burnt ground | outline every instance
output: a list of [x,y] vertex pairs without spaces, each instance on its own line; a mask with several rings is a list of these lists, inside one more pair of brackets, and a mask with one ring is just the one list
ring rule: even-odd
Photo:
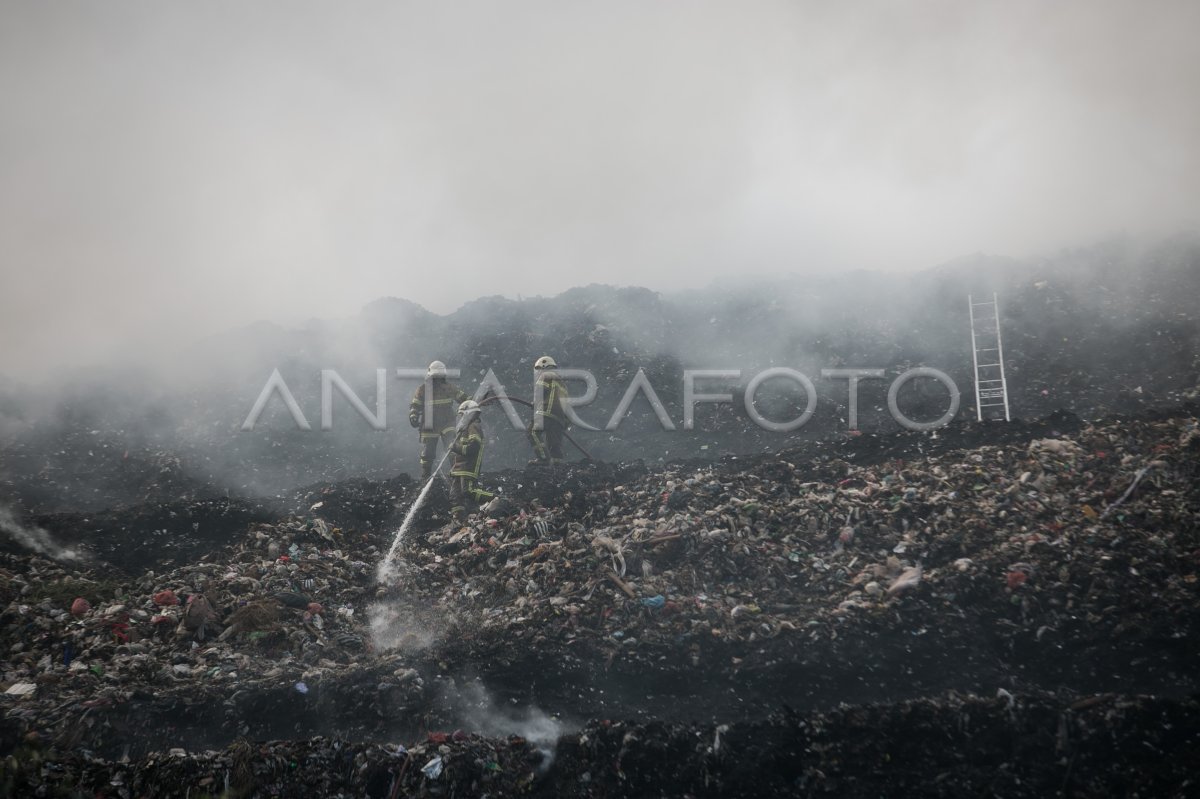
[[[6,684],[35,683],[34,698],[5,698],[3,792],[16,796],[41,788],[65,795],[364,795],[696,795],[1191,795],[1200,741],[1196,663],[1200,633],[1196,408],[1187,406],[1089,424],[1069,414],[1007,425],[960,423],[938,432],[833,437],[778,454],[668,465],[581,463],[555,473],[535,467],[488,475],[505,501],[463,527],[447,524],[445,491],[436,487],[409,537],[404,577],[397,589],[378,591],[371,574],[415,491],[409,479],[318,484],[267,500],[220,498],[142,503],[92,514],[45,514],[33,520],[63,543],[86,543],[98,561],[64,569],[24,555],[4,555]],[[158,589],[207,592],[223,617],[281,587],[310,593],[324,605],[325,631],[285,619],[218,645],[177,635],[159,641],[147,621],[128,615]],[[377,599],[399,603],[410,617],[398,646],[374,643],[359,619],[339,619],[333,607],[364,610]],[[77,593],[96,607],[78,621],[59,615]],[[919,562],[925,571],[918,585],[891,593],[890,586]],[[616,562],[603,540],[616,541],[628,569],[620,581],[608,577]],[[301,571],[260,560],[272,541]],[[127,617],[134,641],[113,640],[113,613]],[[70,640],[84,671],[56,667]],[[446,771],[435,778],[420,770],[438,757]],[[1145,482],[1120,500],[1141,468]],[[847,518],[854,537],[838,545]]]
[[[353,479],[334,483],[317,483],[272,497],[221,496],[211,487],[178,486],[174,481],[155,482],[143,498],[88,512],[68,511],[29,514],[27,523],[47,530],[61,545],[83,548],[111,568],[128,574],[184,564],[234,542],[251,523],[272,521],[321,503],[320,514],[329,524],[358,532],[379,545],[378,536],[395,529],[412,499],[413,478],[403,474],[388,480]],[[1056,412],[1042,419],[998,424],[961,419],[933,435],[905,430],[885,433],[835,434],[782,451],[779,455],[819,463],[832,459],[865,466],[891,460],[916,458],[955,450],[1074,433],[1085,423],[1070,412]],[[536,466],[488,474],[488,484],[516,502],[560,503],[568,495],[582,497],[597,480],[616,483],[645,474],[651,467],[641,461],[614,464],[576,461],[574,466],[554,473]],[[146,470],[131,468],[107,481],[109,488],[126,494],[145,489]],[[426,525],[444,521],[449,507],[445,491],[435,491],[421,519]],[[716,462],[722,470],[740,471],[777,458],[775,454],[760,456],[728,456]],[[1194,403],[1141,414],[1148,418],[1200,412],[1200,406]],[[702,466],[709,461],[697,459],[678,464]]]

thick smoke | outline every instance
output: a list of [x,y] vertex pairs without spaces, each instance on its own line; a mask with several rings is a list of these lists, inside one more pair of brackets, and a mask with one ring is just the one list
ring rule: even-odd
[[[592,285],[547,298],[473,300],[451,315],[437,315],[401,299],[378,300],[355,316],[288,327],[258,324],[199,342],[186,353],[187,374],[89,373],[69,381],[0,392],[0,417],[10,419],[0,451],[0,500],[31,510],[97,508],[204,487],[220,495],[272,495],[315,483],[361,477],[385,479],[416,473],[417,433],[407,425],[407,404],[418,380],[396,378],[397,367],[421,368],[435,357],[460,370],[459,386],[472,393],[490,372],[513,397],[531,398],[534,358],[552,353],[563,366],[591,369],[599,382],[598,399],[579,413],[590,425],[604,427],[640,368],[645,372],[677,430],[665,432],[642,395],[616,430],[578,432],[577,439],[596,459],[656,461],[780,450],[812,437],[845,434],[849,426],[847,381],[821,378],[822,368],[882,368],[887,379],[860,383],[858,419],[865,433],[898,430],[886,407],[889,382],[908,367],[931,366],[950,374],[966,397],[960,415],[970,415],[971,365],[966,296],[1000,293],[1011,391],[1017,416],[1033,417],[1062,407],[1094,417],[1195,382],[1197,335],[1190,313],[1200,289],[1200,239],[1184,236],[1151,244],[1123,238],[1031,261],[973,256],[913,276],[858,274],[726,280],[705,288],[666,292]],[[790,434],[766,433],[748,421],[742,396],[750,375],[777,365],[800,370],[815,381],[819,401],[810,423]],[[743,379],[712,387],[735,395],[732,404],[697,406],[695,431],[683,431],[683,369],[742,369]],[[521,467],[530,456],[529,444],[496,407],[482,417],[488,441],[485,470]],[[332,430],[322,430],[321,373],[334,369],[370,411],[386,410],[387,430],[374,430],[338,391],[332,391]],[[252,432],[240,429],[273,371],[278,369],[311,429],[298,429],[279,395],[272,396]],[[774,419],[794,418],[803,407],[804,394],[787,381],[765,384],[756,401]],[[946,408],[942,394],[915,394],[912,383],[900,396],[900,406],[938,416]],[[377,369],[385,370],[386,409],[377,401]]]
[[48,3],[0,4],[0,89],[11,121],[0,135],[0,248],[4,256],[0,333],[0,370],[29,378],[121,356],[178,355],[179,343],[262,318],[299,328],[307,318],[339,318],[379,296],[407,296],[443,314],[480,295],[556,294],[590,280],[670,292],[731,275],[914,270],[978,249],[1024,255],[1125,230],[1155,233],[1195,225],[1200,217],[1200,105],[1194,100],[1200,6],[1193,2],[1066,2],[1050,4],[849,4],[765,2],[747,11],[720,4],[605,3],[602,9],[530,0],[517,13],[478,1],[454,5],[373,3],[356,15],[322,3],[104,5],[104,11],[63,15]]

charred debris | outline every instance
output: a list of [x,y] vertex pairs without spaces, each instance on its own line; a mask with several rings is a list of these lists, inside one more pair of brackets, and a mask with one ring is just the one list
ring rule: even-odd
[[765,795],[1190,795],[1200,743],[1196,665],[1200,635],[1200,432],[1195,405],[1092,422],[1062,413],[1035,423],[957,424],[936,434],[842,436],[771,455],[658,465],[582,463],[557,472],[535,467],[491,475],[502,497],[463,524],[451,524],[442,487],[414,526],[396,582],[379,586],[374,569],[415,486],[406,479],[323,483],[260,503],[209,497],[151,501],[99,514],[42,516],[36,524],[62,543],[95,544],[85,562],[64,562],[12,550],[0,556],[3,747],[0,793],[15,796],[186,796]]

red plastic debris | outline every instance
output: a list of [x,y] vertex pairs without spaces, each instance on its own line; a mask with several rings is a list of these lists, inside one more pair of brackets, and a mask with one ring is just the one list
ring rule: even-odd
[[166,589],[153,594],[153,602],[160,607],[165,606],[170,606],[179,605],[180,601],[173,591],[169,589]]
[[76,617],[80,617],[86,614],[91,609],[91,605],[85,598],[79,597],[74,600],[70,608],[70,613]]
[[1005,578],[1009,589],[1014,590],[1024,584],[1028,580],[1028,575],[1022,571],[1010,571]]

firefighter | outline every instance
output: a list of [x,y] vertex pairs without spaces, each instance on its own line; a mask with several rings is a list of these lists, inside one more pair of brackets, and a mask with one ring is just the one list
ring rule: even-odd
[[565,387],[555,371],[557,365],[553,358],[547,355],[539,358],[535,363],[534,417],[527,430],[536,458],[535,462],[557,464],[563,462],[562,443],[567,424],[564,402],[568,395]]
[[[415,391],[410,405],[409,420],[412,427],[420,429],[421,450],[420,455],[421,481],[429,480],[436,457],[439,439],[448,447],[455,431],[455,409],[470,397],[447,379],[445,363],[435,360],[428,366],[426,380]],[[426,398],[425,394],[427,385],[431,390],[431,416],[425,419]]]
[[450,474],[451,478],[450,498],[452,507],[450,512],[456,520],[461,518],[468,500],[472,501],[476,507],[495,495],[477,486],[484,449],[484,440],[480,419],[480,405],[472,400],[467,400],[459,404],[455,437],[448,449],[455,455]]

